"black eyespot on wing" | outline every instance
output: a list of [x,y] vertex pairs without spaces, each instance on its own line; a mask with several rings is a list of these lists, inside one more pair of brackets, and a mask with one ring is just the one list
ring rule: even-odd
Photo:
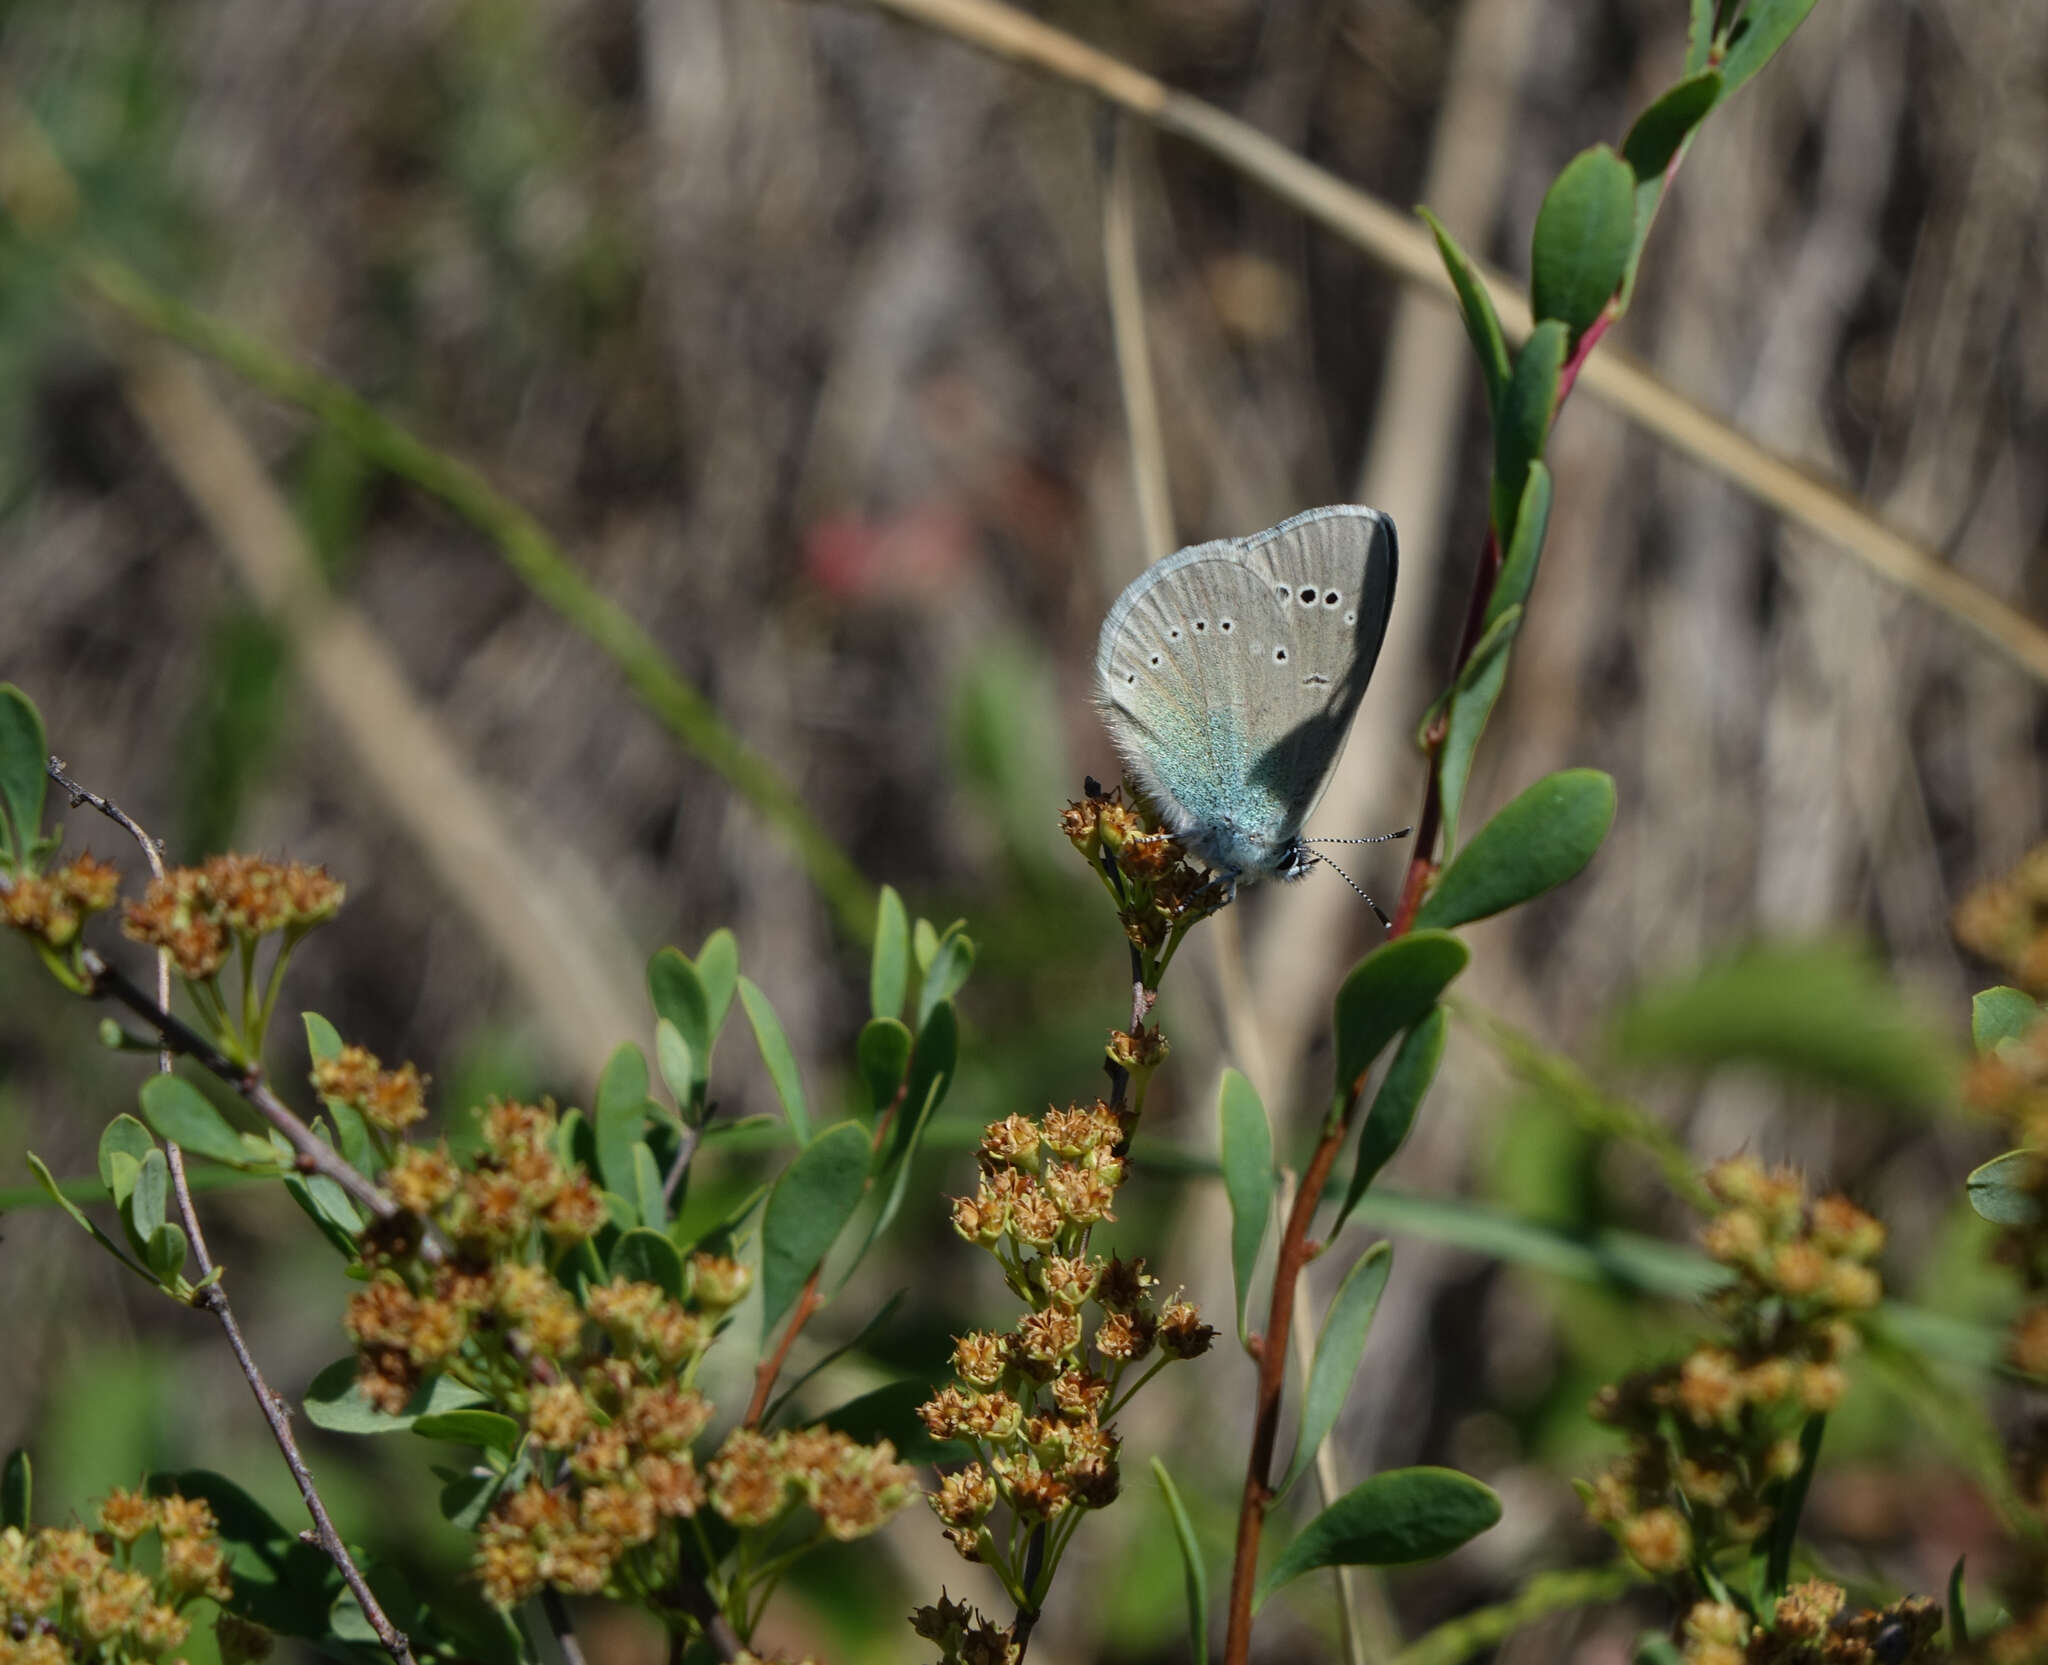
[[1305,605],[1313,604],[1316,599],[1316,593],[1313,587],[1305,587],[1300,590],[1298,599]]
[[1199,632],[1205,631],[1207,627],[1207,620],[1197,620],[1195,623],[1195,629]]
[[1233,627],[1233,621],[1229,619],[1224,619],[1219,621],[1219,629],[1223,632],[1227,633],[1231,631]]
[[1341,598],[1337,591],[1331,590],[1326,593],[1323,599],[1325,607],[1335,607],[1339,602]]
[[1285,646],[1275,648],[1273,660],[1277,663],[1285,663],[1289,655]]
[[1150,657],[1149,664],[1155,667],[1161,663],[1161,655],[1154,653]]

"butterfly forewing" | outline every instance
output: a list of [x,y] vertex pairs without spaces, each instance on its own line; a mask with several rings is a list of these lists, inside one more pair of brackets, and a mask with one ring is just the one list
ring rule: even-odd
[[1392,598],[1395,558],[1391,524],[1372,510],[1343,507],[1313,511],[1253,538],[1194,546],[1158,563],[1127,589],[1105,621],[1097,658],[1098,691],[1112,735],[1141,780],[1180,830],[1204,834],[1197,844],[1221,852],[1226,866],[1261,866],[1296,832],[1326,785],[1378,652]]

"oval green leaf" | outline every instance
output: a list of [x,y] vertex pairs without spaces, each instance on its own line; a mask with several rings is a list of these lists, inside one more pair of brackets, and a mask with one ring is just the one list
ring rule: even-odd
[[1305,1572],[1329,1565],[1402,1565],[1441,1557],[1495,1525],[1501,1516],[1500,1499],[1491,1489],[1469,1476],[1444,1468],[1420,1467],[1383,1472],[1344,1494],[1307,1525],[1276,1558],[1259,1582],[1254,1603],[1255,1610],[1271,1593]]
[[1596,770],[1580,769],[1557,772],[1535,783],[1499,811],[1452,860],[1415,916],[1418,928],[1449,929],[1514,907],[1575,876],[1593,858],[1611,825],[1617,805],[1612,777]]
[[1518,355],[1496,419],[1494,476],[1491,491],[1492,522],[1501,549],[1513,547],[1516,514],[1525,489],[1530,464],[1541,459],[1555,408],[1560,377],[1568,346],[1568,330],[1562,322],[1547,319],[1535,327]]
[[1247,1336],[1247,1313],[1256,1263],[1269,1221],[1274,1187],[1273,1151],[1270,1125],[1264,1105],[1251,1082],[1235,1069],[1224,1070],[1218,1105],[1220,1164],[1232,1217],[1231,1250],[1239,1340]]
[[739,971],[739,949],[736,937],[730,929],[721,926],[710,934],[701,947],[694,964],[705,999],[706,1025],[706,1057],[721,1030],[735,993]]
[[1277,1491],[1283,1495],[1305,1473],[1337,1420],[1358,1370],[1376,1309],[1391,1270],[1392,1245],[1384,1240],[1371,1246],[1354,1265],[1337,1290],[1323,1322],[1304,1395],[1294,1458]]
[[310,1058],[317,1062],[339,1057],[344,1045],[336,1028],[320,1014],[308,1011],[301,1014],[306,1034]]
[[1989,1053],[2003,1042],[2017,1039],[2029,1032],[2041,1018],[2042,1008],[2034,999],[2016,988],[1998,986],[1980,992],[1972,999],[1972,1037],[1975,1048],[1981,1054]]
[[188,1240],[185,1232],[177,1223],[165,1221],[159,1224],[150,1234],[144,1246],[144,1259],[149,1269],[161,1284],[169,1286],[182,1269],[188,1248]]
[[662,1231],[668,1223],[668,1210],[663,1174],[651,1147],[645,1141],[635,1142],[632,1151],[632,1176],[633,1198],[640,1222],[651,1230]]
[[683,1291],[683,1268],[679,1251],[668,1236],[659,1231],[641,1227],[622,1232],[612,1248],[608,1269],[613,1277],[659,1286],[671,1299],[681,1300]]
[[1564,323],[1573,342],[1601,315],[1620,287],[1635,235],[1635,177],[1627,163],[1604,143],[1581,152],[1559,174],[1544,197],[1533,231],[1531,291],[1535,316]]
[[421,1415],[414,1420],[411,1431],[425,1438],[473,1446],[500,1452],[509,1457],[517,1450],[522,1434],[521,1426],[513,1417],[487,1409],[465,1408]]
[[1622,156],[1638,183],[1660,180],[1691,133],[1711,110],[1723,91],[1722,76],[1709,70],[1678,82],[1657,99],[1632,125],[1622,147]]
[[1545,464],[1534,460],[1528,466],[1525,483],[1515,519],[1513,536],[1483,617],[1483,626],[1490,630],[1509,608],[1524,606],[1532,590],[1547,529],[1552,499],[1552,478]]
[[939,1003],[951,1000],[965,983],[974,963],[976,947],[959,924],[948,929],[935,947],[920,985],[916,1009],[917,1025],[920,1031]]
[[1419,1104],[1431,1084],[1441,1060],[1448,1032],[1448,1013],[1440,1004],[1406,1033],[1364,1119],[1354,1170],[1341,1205],[1327,1235],[1334,1238],[1382,1169],[1406,1140]]
[[1521,609],[1513,606],[1499,614],[1475,648],[1450,695],[1438,770],[1444,850],[1455,851],[1466,788],[1476,748],[1504,682],[1512,641],[1522,619]]
[[373,1434],[406,1431],[422,1416],[474,1406],[485,1402],[483,1395],[442,1375],[423,1384],[403,1413],[392,1415],[381,1411],[364,1398],[358,1385],[358,1360],[349,1355],[322,1369],[308,1386],[303,1400],[307,1418],[313,1425],[329,1431],[352,1434]]
[[599,1176],[605,1188],[630,1198],[634,1188],[632,1148],[640,1139],[645,1128],[649,1077],[645,1056],[637,1045],[628,1042],[615,1049],[602,1072],[591,1118],[595,1137]]
[[153,1148],[142,1159],[122,1213],[138,1247],[146,1250],[147,1242],[166,1219],[170,1188],[168,1164],[164,1151]]
[[907,996],[910,959],[909,923],[902,899],[892,886],[883,885],[878,900],[875,941],[871,960],[870,991],[872,1016],[877,1019],[899,1019]]
[[125,1194],[116,1187],[110,1164],[116,1154],[125,1155],[138,1165],[150,1151],[157,1149],[153,1136],[145,1126],[134,1117],[124,1113],[113,1119],[102,1134],[98,1148],[98,1173],[117,1203],[125,1200]]
[[913,1049],[913,1038],[908,1028],[893,1015],[872,1018],[863,1028],[858,1038],[856,1050],[857,1063],[868,1106],[877,1112],[887,1109],[895,1100],[898,1089],[904,1085]]
[[1390,1040],[1421,1020],[1469,961],[1469,951],[1459,939],[1440,930],[1420,929],[1380,946],[1356,965],[1340,987],[1335,1001],[1336,1093],[1339,1109],[1359,1090],[1363,1078]]
[[711,1019],[711,997],[696,966],[679,950],[669,946],[658,951],[649,961],[647,979],[650,997],[656,1016],[673,1024],[689,1047],[701,1079],[708,1060],[712,1036]]
[[2021,1149],[2009,1152],[1976,1168],[1965,1182],[1971,1207],[1981,1217],[1995,1224],[2011,1227],[2033,1227],[2043,1219],[2043,1156],[2039,1151]]
[[159,1136],[179,1144],[187,1154],[202,1156],[242,1169],[269,1169],[278,1165],[272,1155],[256,1153],[192,1084],[177,1075],[159,1074],[149,1077],[138,1094],[144,1117]]
[[44,727],[37,708],[16,685],[0,683],[0,865],[25,867],[39,837],[48,778],[45,770],[49,754]]
[[1916,1013],[1868,956],[1841,944],[1760,944],[1712,964],[1683,980],[1654,987],[1638,996],[1617,1018],[1611,1034],[1612,1051],[1624,1062],[1709,1069],[1731,1064],[1757,1065],[1790,1079],[1906,1109],[1924,1110],[1947,1103],[1953,1095],[1956,1061],[1945,1038]]
[[688,1043],[674,1024],[665,1018],[659,1018],[656,1027],[656,1061],[658,1070],[680,1112],[687,1118],[692,1118],[697,1080],[697,1064]]
[[743,976],[739,980],[739,998],[752,1027],[765,1065],[798,1141],[808,1144],[811,1138],[811,1124],[799,1071],[791,1045],[768,999],[756,984]]
[[[768,1198],[762,1221],[763,1328],[769,1330],[788,1312],[806,1280],[821,1263],[860,1202],[868,1173],[870,1150],[869,1134],[857,1123],[843,1121],[819,1135],[802,1150],[781,1177]],[[747,999],[747,985],[742,981],[742,1000]]]

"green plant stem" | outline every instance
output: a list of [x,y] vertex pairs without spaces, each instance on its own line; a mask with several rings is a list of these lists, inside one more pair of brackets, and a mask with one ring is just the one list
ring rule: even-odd
[[1460,1665],[1529,1625],[1554,1614],[1616,1599],[1647,1580],[1647,1576],[1625,1564],[1602,1568],[1536,1573],[1512,1599],[1458,1617],[1433,1628],[1392,1658],[1388,1665]]
[[435,497],[483,534],[535,595],[612,659],[637,695],[674,737],[781,830],[847,936],[863,944],[872,936],[874,890],[772,764],[748,747],[704,695],[679,675],[655,641],[626,609],[602,594],[579,572],[534,516],[493,487],[477,470],[429,444],[340,383],[289,358],[270,345],[159,292],[126,266],[101,254],[79,253],[72,265],[90,293],[133,323],[211,359],[252,386],[315,417],[377,464]]

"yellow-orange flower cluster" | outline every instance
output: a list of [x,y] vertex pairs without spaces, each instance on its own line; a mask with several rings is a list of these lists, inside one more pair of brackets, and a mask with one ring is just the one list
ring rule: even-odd
[[953,1602],[942,1590],[940,1602],[914,1610],[910,1624],[917,1635],[940,1646],[942,1665],[1013,1665],[1022,1652],[1007,1628],[962,1603]]
[[83,852],[43,876],[25,873],[14,877],[0,896],[0,921],[33,936],[53,950],[71,946],[86,919],[111,907],[118,898],[119,877],[115,868]]
[[1709,1254],[1735,1275],[1707,1301],[1726,1327],[1724,1338],[1698,1345],[1682,1360],[1636,1374],[1602,1390],[1592,1406],[1594,1416],[1629,1435],[1628,1453],[1586,1490],[1591,1517],[1610,1528],[1635,1562],[1659,1576],[1680,1572],[1701,1553],[1754,1540],[1770,1525],[1769,1488],[1799,1470],[1802,1457],[1797,1431],[1808,1416],[1833,1409],[1848,1387],[1843,1362],[1861,1342],[1855,1322],[1877,1304],[1882,1290],[1872,1263],[1884,1244],[1882,1224],[1838,1195],[1808,1203],[1798,1175],[1740,1159],[1711,1168],[1705,1179],[1719,1208],[1702,1235]]
[[1957,939],[1974,953],[2000,967],[2022,987],[2038,995],[2048,993],[2048,842],[2035,846],[2009,874],[1981,884],[1966,895],[1956,909],[1951,922]]
[[[984,1129],[976,1194],[955,1200],[953,1218],[957,1233],[992,1252],[1030,1308],[1009,1332],[973,1332],[957,1339],[952,1363],[961,1385],[949,1385],[920,1407],[920,1417],[933,1437],[974,1446],[977,1460],[947,1476],[929,1499],[955,1548],[969,1560],[988,1560],[1003,1553],[987,1523],[999,1503],[1019,1522],[1045,1522],[1072,1508],[1101,1508],[1120,1492],[1119,1439],[1104,1422],[1128,1370],[1157,1351],[1168,1359],[1192,1358],[1208,1350],[1215,1334],[1191,1304],[1177,1299],[1155,1310],[1154,1286],[1141,1261],[1111,1260],[1087,1251],[1092,1227],[1114,1217],[1111,1205],[1124,1173],[1125,1120],[1105,1103],[1049,1110],[1041,1119],[1012,1115]],[[1083,1314],[1092,1308],[1097,1316],[1091,1347]]]
[[1816,1578],[1791,1586],[1773,1607],[1768,1627],[1757,1626],[1743,1610],[1729,1602],[1701,1601],[1692,1606],[1682,1626],[1684,1665],[1927,1665],[1948,1655],[1936,1649],[1934,1640],[1942,1628],[1942,1610],[1926,1598],[1909,1597],[1885,1607],[1844,1614],[1847,1596],[1840,1586]]
[[202,866],[174,868],[151,883],[143,901],[127,905],[123,929],[135,941],[168,950],[181,976],[199,983],[220,971],[233,948],[280,930],[292,939],[333,917],[344,899],[344,886],[318,867],[230,853],[210,857]]
[[384,1070],[376,1057],[362,1047],[350,1045],[333,1058],[316,1060],[311,1076],[314,1087],[324,1097],[351,1106],[371,1124],[387,1132],[400,1133],[426,1117],[424,1093],[426,1083],[412,1063],[406,1063],[396,1070]]
[[[183,1609],[201,1597],[223,1603],[234,1594],[213,1514],[206,1502],[170,1495],[159,1498],[117,1489],[102,1502],[98,1535],[78,1529],[0,1530],[0,1665],[67,1665],[85,1657],[111,1665],[160,1660],[184,1644],[191,1628]],[[229,1665],[243,1665],[267,1652],[267,1635],[239,1624],[222,1639]],[[159,1540],[154,1573],[134,1565],[137,1542],[152,1533]]]
[[1060,818],[1062,832],[1109,888],[1128,940],[1146,954],[1157,954],[1198,921],[1217,911],[1228,899],[1228,890],[1212,882],[1212,875],[1189,860],[1186,849],[1168,833],[1135,785],[1126,784],[1070,802]]

